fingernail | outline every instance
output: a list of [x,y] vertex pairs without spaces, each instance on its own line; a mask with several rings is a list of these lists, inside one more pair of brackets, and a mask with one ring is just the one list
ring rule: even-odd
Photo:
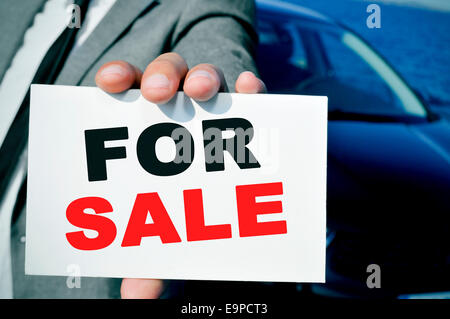
[[243,75],[249,76],[254,78],[256,77],[254,73],[250,71],[245,71],[240,74]]
[[122,76],[126,76],[126,70],[122,67],[118,65],[112,65],[103,69],[100,74],[102,76],[117,75]]
[[195,71],[189,75],[189,79],[197,78],[201,77],[206,78],[210,80],[213,80],[213,78],[209,72],[202,70],[197,70],[199,71]]
[[209,81],[213,81],[215,85],[219,86],[220,85],[220,81],[219,77],[215,74],[214,75],[207,71],[202,70],[198,70],[193,72],[189,75],[188,82],[192,80],[197,78],[197,79],[201,78],[205,79]]
[[149,77],[142,83],[142,86],[145,90],[146,88],[153,89],[169,89],[170,85],[170,82],[168,78],[163,74],[153,74],[153,75]]

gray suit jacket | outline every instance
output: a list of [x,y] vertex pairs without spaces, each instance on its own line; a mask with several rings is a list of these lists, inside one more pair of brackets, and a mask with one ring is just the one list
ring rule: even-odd
[[[256,34],[253,28],[254,18],[254,5],[252,0],[118,0],[82,46],[68,57],[62,70],[57,79],[56,84],[94,86],[95,74],[101,65],[112,60],[125,60],[135,65],[143,70],[152,60],[162,53],[173,51],[184,57],[189,67],[202,63],[211,63],[221,68],[230,89],[234,88],[234,83],[240,72],[247,70],[256,72],[252,57]],[[11,243],[13,274],[14,298],[107,298],[120,296],[120,279],[81,278],[81,288],[67,288],[67,277],[35,276],[24,275],[24,244],[22,238],[25,234],[26,209],[22,213],[12,226]],[[0,81],[21,43],[24,34],[45,0],[22,1],[12,0],[1,0],[0,5]]]

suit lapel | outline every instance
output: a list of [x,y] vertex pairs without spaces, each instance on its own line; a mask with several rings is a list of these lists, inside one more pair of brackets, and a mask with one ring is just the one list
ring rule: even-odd
[[23,1],[11,0],[1,0],[0,4],[0,81],[1,81],[12,60],[18,49],[22,44],[24,35],[27,29],[33,22],[36,13],[42,9],[46,0]]
[[117,0],[113,6],[89,36],[80,48],[75,52],[69,56],[55,84],[63,83],[68,84],[78,85],[81,81],[89,69],[99,58],[135,20],[140,14],[144,10],[156,0],[134,0],[130,1],[122,0]]

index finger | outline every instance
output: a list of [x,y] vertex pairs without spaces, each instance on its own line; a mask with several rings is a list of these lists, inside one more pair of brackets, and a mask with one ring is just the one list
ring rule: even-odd
[[105,91],[109,93],[119,93],[124,91],[134,86],[139,86],[142,75],[142,72],[138,68],[127,62],[121,60],[117,60],[106,63],[100,67],[95,76],[95,81],[98,87]]

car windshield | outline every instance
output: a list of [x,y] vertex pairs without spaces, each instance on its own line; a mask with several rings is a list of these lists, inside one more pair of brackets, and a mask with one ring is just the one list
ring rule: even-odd
[[426,110],[414,93],[386,62],[363,41],[351,32],[336,26],[295,19],[286,19],[274,21],[271,17],[260,16],[258,22],[258,31],[260,39],[257,55],[258,68],[262,77],[271,93],[318,95],[328,95],[329,111],[358,114],[406,117],[410,116],[423,118],[427,116]]

